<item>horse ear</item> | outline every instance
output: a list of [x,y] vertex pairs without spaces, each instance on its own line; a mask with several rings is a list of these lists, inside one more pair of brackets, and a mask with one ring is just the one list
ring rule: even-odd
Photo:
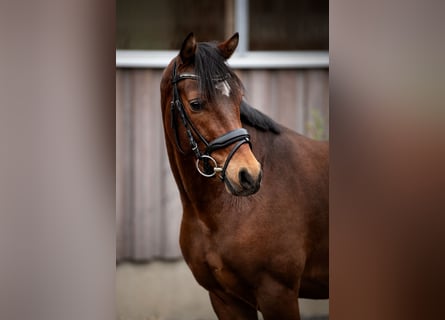
[[192,32],[188,34],[188,35],[185,39],[182,45],[180,52],[180,56],[183,63],[186,63],[193,59],[197,47],[196,40],[194,36],[193,32]]
[[239,35],[237,31],[234,35],[225,41],[219,44],[218,47],[220,49],[221,53],[226,60],[229,59],[235,50],[238,44],[239,39]]

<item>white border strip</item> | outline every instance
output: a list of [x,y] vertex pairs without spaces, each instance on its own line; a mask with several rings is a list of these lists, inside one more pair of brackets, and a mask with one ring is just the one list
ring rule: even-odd
[[[249,51],[243,54],[235,54],[229,59],[228,63],[232,68],[243,69],[281,69],[304,68],[329,68],[329,51],[291,51],[287,52],[281,51]],[[168,64],[178,53],[178,51],[163,51],[141,50],[116,50],[116,68],[165,68]]]
[[235,18],[234,22],[235,24],[234,29],[238,31],[239,35],[238,52],[244,54],[248,52],[249,38],[250,34],[249,33],[249,0],[235,0],[235,8],[234,12],[235,14]]

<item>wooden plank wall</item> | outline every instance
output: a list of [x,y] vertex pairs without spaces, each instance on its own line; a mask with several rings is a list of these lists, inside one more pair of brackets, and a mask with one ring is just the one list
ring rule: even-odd
[[[147,261],[154,258],[173,259],[181,257],[178,241],[181,216],[181,205],[175,183],[171,174],[165,149],[161,115],[159,85],[163,70],[155,69],[116,69],[116,149],[117,201],[116,206],[117,260]],[[301,133],[318,138],[328,138],[329,126],[329,93],[327,69],[298,69],[294,70],[236,70],[246,89],[246,100],[252,105],[281,123]]]

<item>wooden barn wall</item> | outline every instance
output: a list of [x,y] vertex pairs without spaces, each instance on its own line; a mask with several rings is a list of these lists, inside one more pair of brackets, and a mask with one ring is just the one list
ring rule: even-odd
[[[178,241],[181,216],[181,206],[177,189],[170,170],[165,149],[160,107],[160,97],[159,86],[162,70],[156,69],[116,69],[116,125],[117,205],[116,229],[117,235],[117,260],[126,260],[145,261],[156,258],[173,259],[181,257]],[[249,103],[286,126],[306,135],[318,138],[327,138],[329,119],[328,108],[329,104],[328,69],[294,69],[290,70],[236,70],[246,89],[246,96]]]

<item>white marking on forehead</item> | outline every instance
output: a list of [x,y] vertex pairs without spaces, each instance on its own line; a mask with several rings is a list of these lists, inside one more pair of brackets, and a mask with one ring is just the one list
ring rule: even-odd
[[220,90],[222,94],[228,97],[230,96],[231,89],[227,82],[228,81],[224,81],[217,83],[215,86],[216,89]]

